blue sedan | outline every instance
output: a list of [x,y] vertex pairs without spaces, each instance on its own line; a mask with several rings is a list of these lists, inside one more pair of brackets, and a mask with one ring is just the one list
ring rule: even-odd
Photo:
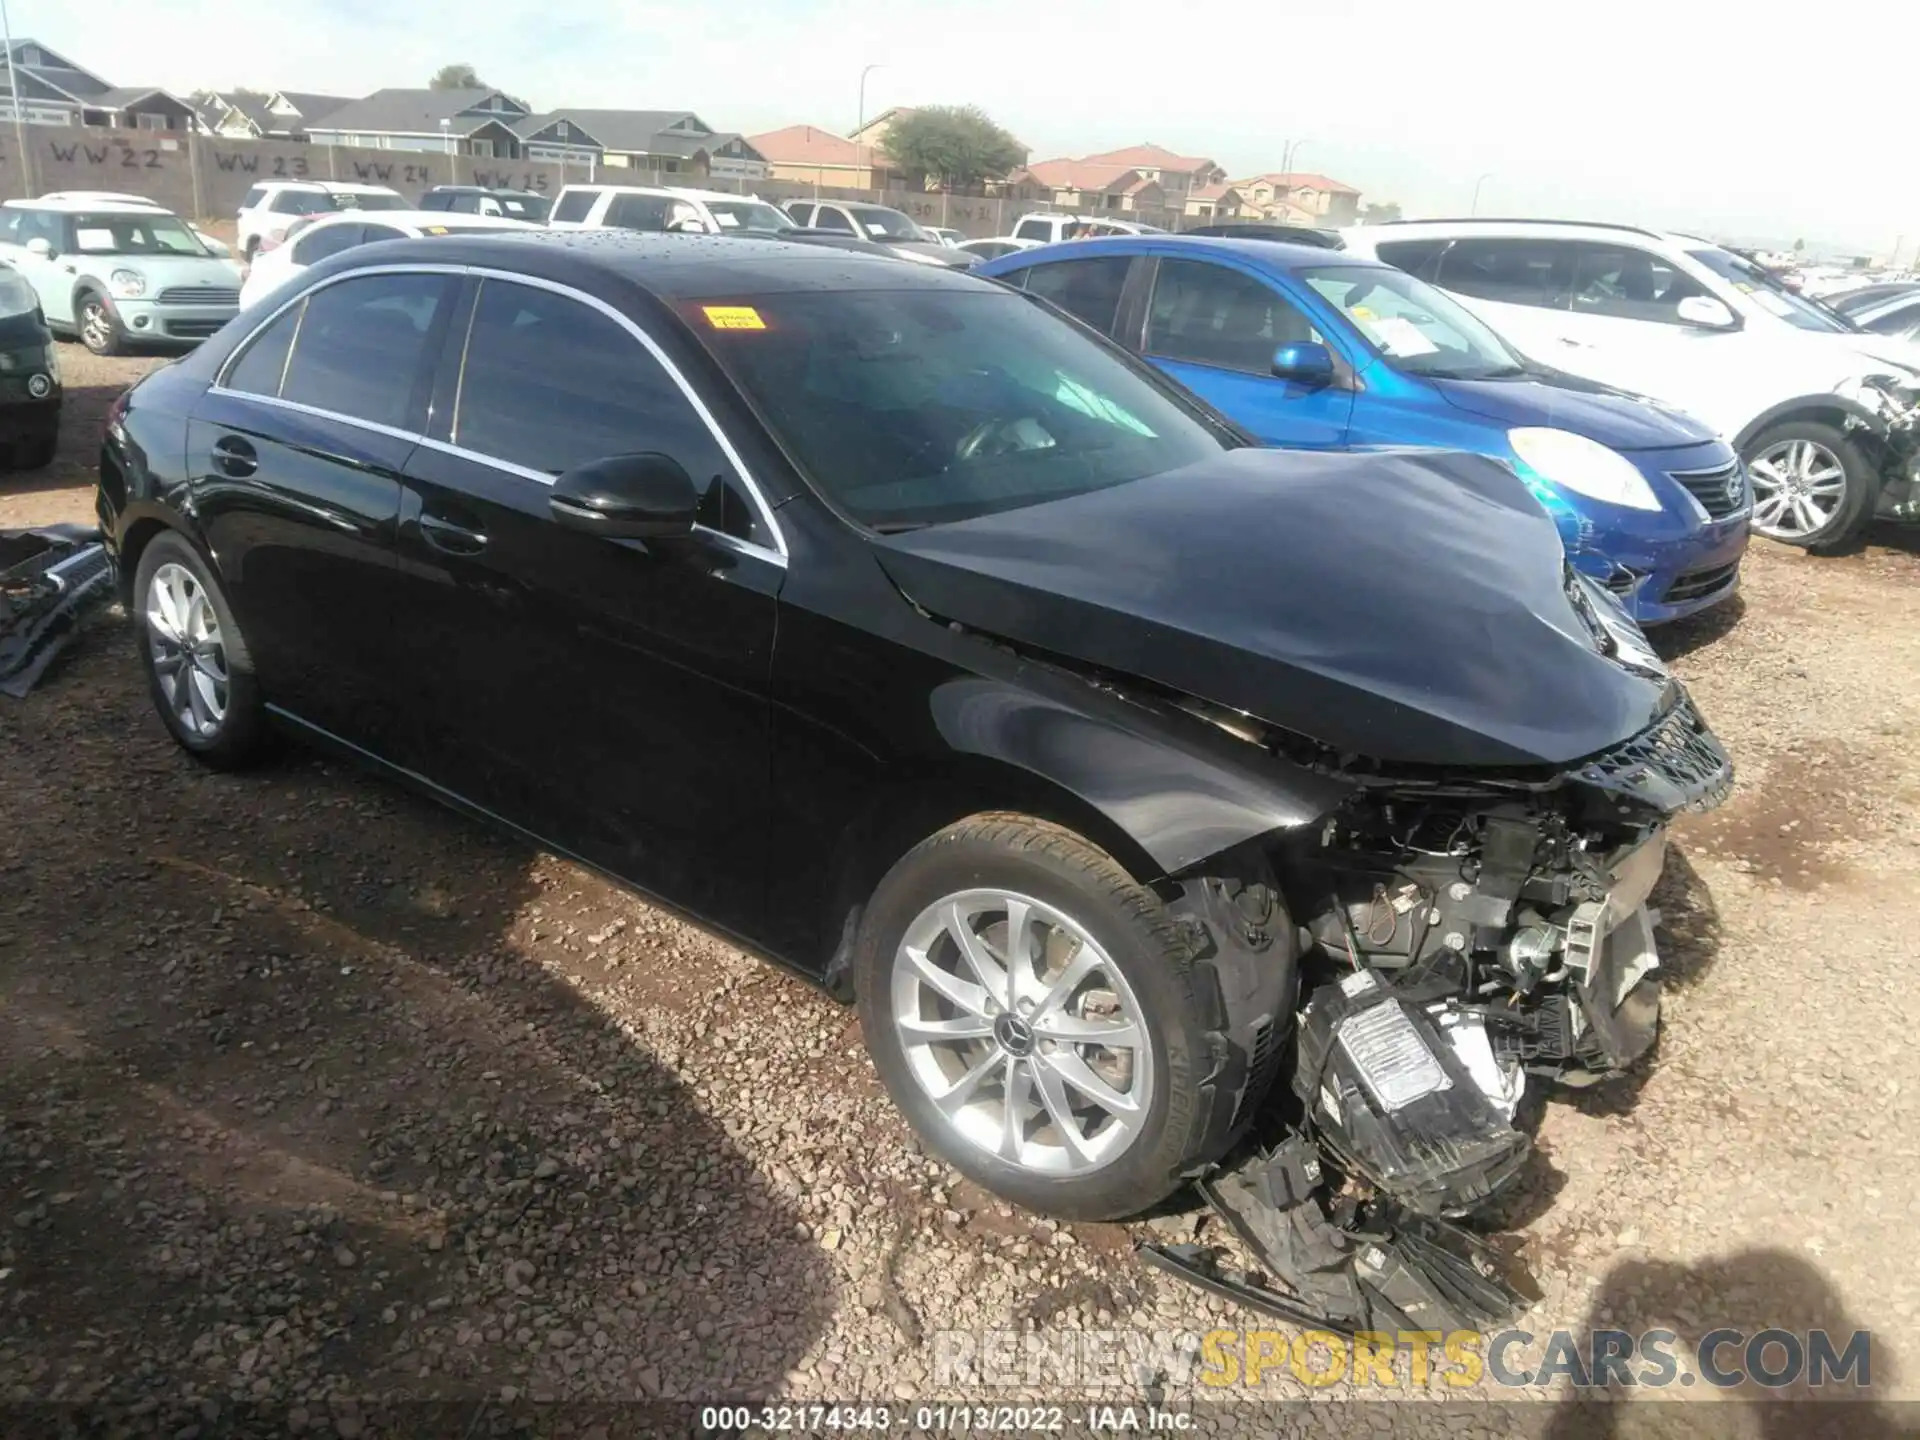
[[1309,449],[1426,445],[1485,454],[1512,464],[1556,521],[1570,560],[1612,590],[1643,625],[1673,620],[1727,600],[1736,590],[1753,500],[1744,470],[1730,445],[1692,417],[1529,362],[1448,297],[1400,270],[1326,249],[1255,240],[1139,236],[1070,242],[1009,254],[977,270],[1051,301],[1145,358],[1270,446]]

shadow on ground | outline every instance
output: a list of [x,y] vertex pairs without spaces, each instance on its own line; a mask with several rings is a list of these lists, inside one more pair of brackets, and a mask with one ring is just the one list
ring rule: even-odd
[[[1545,1433],[1547,1440],[1701,1440],[1738,1436],[1766,1440],[1893,1440],[1920,1435],[1920,1416],[1912,1405],[1875,1404],[1872,1394],[1889,1392],[1896,1380],[1890,1351],[1883,1345],[1872,1346],[1865,1375],[1854,1369],[1816,1389],[1806,1382],[1810,1332],[1823,1332],[1844,1365],[1849,1343],[1862,1327],[1824,1275],[1799,1254],[1765,1248],[1694,1266],[1647,1259],[1623,1260],[1608,1272],[1574,1348],[1590,1356],[1595,1332],[1667,1330],[1678,1337],[1679,1374],[1694,1373],[1697,1383],[1640,1391],[1641,1397],[1705,1402],[1628,1404],[1622,1385],[1604,1386],[1609,1398],[1569,1401],[1557,1409]],[[1788,1332],[1803,1351],[1795,1382],[1771,1389],[1753,1378],[1755,1367],[1775,1376],[1787,1375],[1791,1357],[1784,1341],[1755,1345],[1753,1338],[1768,1330]],[[1704,1375],[1691,1359],[1716,1331],[1726,1331],[1726,1341],[1713,1346],[1712,1364],[1722,1377],[1742,1376],[1742,1382],[1709,1394]],[[1654,1367],[1636,1360],[1627,1372],[1642,1378]]]
[[0,813],[0,1193],[0,1399],[319,1406],[329,1398],[752,1396],[770,1394],[828,1321],[834,1288],[827,1260],[739,1152],[646,1046],[514,948],[508,931],[537,888],[530,851],[359,773],[295,753],[266,774],[217,776],[172,747],[149,708],[124,627],[96,627],[55,686],[0,712]]

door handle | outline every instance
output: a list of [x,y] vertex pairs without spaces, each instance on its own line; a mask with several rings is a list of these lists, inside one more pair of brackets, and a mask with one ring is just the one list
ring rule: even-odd
[[418,522],[423,539],[432,548],[452,555],[474,555],[484,550],[489,542],[484,531],[466,526],[433,514],[423,513]]
[[212,449],[212,468],[231,478],[245,478],[255,473],[258,467],[258,455],[251,443],[236,435],[224,435],[214,442]]

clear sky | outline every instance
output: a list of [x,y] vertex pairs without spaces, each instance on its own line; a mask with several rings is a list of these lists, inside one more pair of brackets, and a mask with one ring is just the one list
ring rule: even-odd
[[1701,228],[1731,238],[1888,250],[1904,235],[1903,256],[1920,246],[1920,168],[1912,159],[1920,112],[1904,74],[1920,48],[1920,0],[1859,0],[1825,9],[1658,0],[1561,5],[1548,0],[1368,0],[1368,4],[1117,0],[672,0],[403,0],[9,0],[14,35],[33,35],[118,84],[155,83],[175,90],[240,85],[358,94],[384,86],[422,85],[440,64],[459,60],[535,105],[694,109],[713,127],[750,133],[801,121],[844,132],[856,122],[860,69],[870,61],[866,114],[897,103],[978,103],[1045,159],[1147,141],[1214,158],[1235,175],[1280,168],[1288,141],[1297,142],[1296,169],[1321,170],[1414,214],[1463,214],[1481,174],[1481,213],[1563,215]]

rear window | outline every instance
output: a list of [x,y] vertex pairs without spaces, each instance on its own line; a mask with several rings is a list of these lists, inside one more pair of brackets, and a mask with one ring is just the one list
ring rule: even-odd
[[633,194],[619,194],[614,197],[605,217],[606,224],[620,228],[655,232],[664,231],[674,215],[675,202],[671,197]]
[[1027,219],[1020,221],[1015,231],[1015,238],[1046,241],[1052,238],[1052,228],[1049,222],[1039,219]]
[[496,197],[507,217],[537,223],[546,221],[550,206],[549,201],[539,195],[502,195]]
[[556,221],[567,222],[577,222],[585,220],[601,192],[586,189],[568,188],[561,195],[552,212],[551,218]]
[[[1438,263],[1449,242],[1444,239],[1385,241],[1374,248],[1381,261],[1414,275],[1431,283],[1436,280]],[[1219,233],[1232,233],[1224,229]]]

